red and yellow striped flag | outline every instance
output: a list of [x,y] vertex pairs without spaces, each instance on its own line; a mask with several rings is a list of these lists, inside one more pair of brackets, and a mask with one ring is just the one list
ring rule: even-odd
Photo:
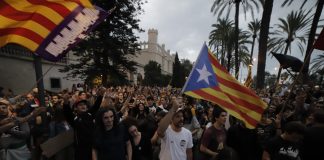
[[99,9],[92,6],[89,0],[0,0],[0,47],[1,47],[9,43],[15,43],[25,47],[48,60],[57,61],[70,49],[78,42],[85,37],[86,34],[96,25],[106,17],[106,13]]
[[216,58],[209,50],[205,43],[185,85],[182,91],[185,94],[195,98],[202,99],[212,102],[220,106],[233,116],[241,120],[243,120],[248,128],[255,128],[255,127],[259,121],[264,110],[267,106],[266,103],[251,90],[248,88],[242,85],[223,68],[219,63]]

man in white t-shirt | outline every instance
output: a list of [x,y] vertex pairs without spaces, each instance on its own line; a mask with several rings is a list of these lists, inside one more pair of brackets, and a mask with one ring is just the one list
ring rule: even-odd
[[182,109],[179,106],[178,102],[174,101],[173,102],[172,107],[169,111],[167,115],[160,121],[157,131],[158,136],[161,138],[161,150],[159,156],[160,160],[192,160],[192,150],[193,144],[192,139],[192,135],[190,131],[183,127],[183,119],[184,121]]

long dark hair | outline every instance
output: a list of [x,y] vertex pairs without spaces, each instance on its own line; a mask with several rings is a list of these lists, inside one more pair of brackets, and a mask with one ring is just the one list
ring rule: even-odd
[[111,111],[113,114],[114,118],[113,125],[113,129],[117,126],[119,122],[119,118],[118,115],[117,115],[115,110],[111,108],[101,108],[98,112],[96,116],[95,125],[96,123],[96,130],[99,131],[103,133],[105,131],[105,127],[103,123],[102,119],[104,115],[104,113]]

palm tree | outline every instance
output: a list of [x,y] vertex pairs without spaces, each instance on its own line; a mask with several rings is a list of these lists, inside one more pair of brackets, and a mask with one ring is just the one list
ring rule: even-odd
[[252,44],[250,58],[250,64],[252,64],[253,59],[253,55],[255,40],[259,31],[260,31],[261,22],[257,19],[255,19],[248,24],[248,30],[250,31],[250,35],[251,34],[253,39]]
[[[227,66],[227,71],[228,69],[229,73],[235,64],[234,62],[233,64],[233,59],[232,55],[234,50],[235,41],[234,43],[235,35],[235,30],[233,26],[233,22],[228,20],[227,18],[224,19],[219,19],[217,24],[215,24],[211,25],[216,28],[215,29],[211,31],[209,38],[210,38],[209,45],[212,46],[219,45],[220,42],[221,44],[221,52],[222,52],[220,57],[221,63],[223,66]],[[250,61],[249,56],[249,51],[246,45],[251,43],[252,42],[248,40],[250,36],[248,32],[246,31],[240,31],[239,34],[239,61],[242,62],[243,66],[248,66]],[[227,62],[225,61],[225,57],[227,57]]]
[[[247,40],[249,39],[249,33],[246,31],[244,31],[240,30],[239,35],[239,41],[238,39],[239,45],[239,66],[242,61],[243,67],[247,67],[250,63],[249,49],[248,48],[246,44],[251,44],[251,41]],[[228,31],[227,31],[229,35],[227,42],[226,40],[227,56],[228,60],[227,64],[228,68],[232,68],[236,66],[235,61],[233,61],[233,58],[236,58],[231,56],[233,54],[234,46],[235,44],[233,40],[235,39],[235,30],[233,27]],[[230,73],[230,70],[229,71]]]
[[274,0],[265,0],[263,13],[261,23],[260,35],[259,46],[257,72],[257,79],[256,88],[258,89],[262,89],[264,85],[265,75],[265,67],[268,39],[269,29],[272,11],[273,5]]
[[310,32],[308,39],[307,47],[306,52],[304,59],[304,67],[305,69],[303,75],[305,75],[304,78],[304,82],[308,80],[308,75],[309,65],[311,57],[313,42],[314,44],[315,35],[319,20],[323,9],[324,3],[324,1],[322,0],[318,0],[317,3],[316,11],[315,12],[311,27]]
[[[308,77],[308,73],[310,60],[311,59],[312,47],[314,42],[316,31],[321,14],[323,9],[324,3],[324,1],[322,0],[318,0],[314,7],[316,6],[316,10],[314,15],[310,31],[308,38],[308,40],[305,57],[304,58],[304,66],[303,73],[304,77],[303,77],[304,82],[307,81]],[[292,2],[297,2],[293,0],[285,0],[282,5],[283,6],[287,5],[288,6],[292,4]],[[300,8],[304,8],[303,7],[307,1],[308,0],[304,0]],[[311,1],[312,3],[314,2],[312,1]]]
[[[227,18],[222,18],[224,19],[218,19],[218,23],[211,25],[216,29],[213,29],[210,33],[209,40],[210,38],[209,45],[212,46],[217,46],[217,49],[220,44],[220,49],[221,55],[219,56],[221,61],[221,63],[224,67],[225,65],[225,54],[227,46],[226,42],[228,41],[229,37],[229,33],[228,31],[232,29],[234,24],[235,23]],[[228,68],[226,69],[230,70],[230,68]],[[216,53],[219,54],[219,53],[220,52]]]
[[[217,48],[217,54],[221,53],[219,57],[222,65],[225,65],[225,53],[226,47],[225,42],[227,41],[228,37],[228,32],[226,32],[232,28],[233,28],[234,23],[230,20],[227,18],[221,18],[223,19],[218,19],[217,23],[212,25],[215,29],[212,30],[209,35],[209,40],[210,38],[209,44],[210,46],[214,46],[214,48]],[[220,50],[218,49],[220,46]]]
[[250,63],[250,59],[249,50],[246,44],[250,44],[253,42],[249,41],[249,39],[250,36],[248,31],[241,31],[240,29],[239,40],[239,62],[242,62],[243,67],[248,67],[248,66]]
[[[277,27],[281,30],[275,30],[274,33],[275,37],[271,38],[269,42],[269,46],[273,46],[272,51],[274,52],[278,52],[282,53],[286,55],[288,53],[288,49],[290,53],[291,51],[292,42],[296,42],[302,54],[303,54],[303,45],[306,44],[306,39],[308,32],[310,24],[311,19],[309,17],[310,11],[306,12],[302,10],[298,10],[300,11],[294,11],[290,12],[286,18],[287,19],[279,18],[280,24],[277,24]],[[281,68],[279,68],[278,72],[277,81],[279,81],[280,76],[281,72]]]
[[316,71],[323,70],[324,68],[324,55],[322,54],[320,55],[317,56],[319,57],[314,58],[312,62],[313,66],[312,64],[311,70],[313,73],[318,72]]
[[236,79],[238,78],[239,70],[239,61],[238,50],[239,22],[239,15],[240,3],[242,3],[242,7],[246,18],[246,12],[250,10],[253,18],[254,16],[253,8],[252,4],[254,5],[258,12],[259,10],[259,1],[262,5],[263,4],[263,0],[215,0],[212,6],[211,10],[216,16],[216,13],[219,18],[227,7],[227,13],[226,17],[228,17],[234,4],[235,4],[235,40],[234,38],[235,46],[235,71]]

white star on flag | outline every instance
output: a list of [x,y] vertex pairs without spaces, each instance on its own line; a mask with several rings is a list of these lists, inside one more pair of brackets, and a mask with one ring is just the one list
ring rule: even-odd
[[201,69],[197,69],[199,68],[195,69],[199,72],[199,77],[197,81],[198,82],[202,80],[204,80],[209,86],[209,82],[208,77],[212,75],[207,69],[206,65],[204,64],[203,68]]

